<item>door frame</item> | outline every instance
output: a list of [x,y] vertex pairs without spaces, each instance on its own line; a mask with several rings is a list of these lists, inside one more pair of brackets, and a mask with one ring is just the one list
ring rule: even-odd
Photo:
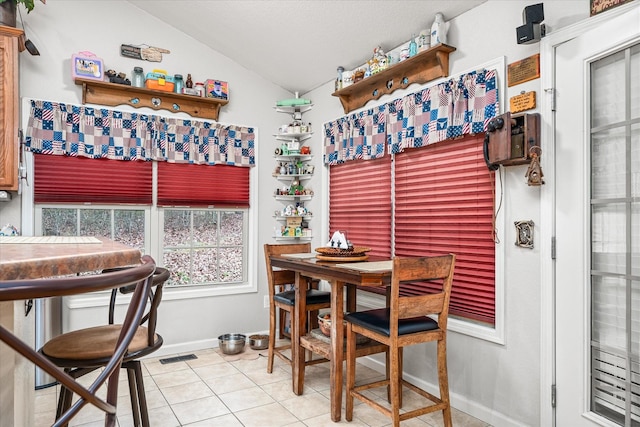
[[541,377],[540,388],[540,425],[555,426],[555,411],[551,403],[555,397],[552,390],[555,385],[555,360],[555,261],[553,257],[553,240],[556,234],[555,174],[556,162],[554,149],[555,145],[555,116],[554,112],[555,64],[555,53],[556,47],[572,39],[596,28],[606,22],[639,7],[639,2],[633,1],[559,30],[544,37],[540,43],[541,75],[540,95],[541,133],[541,166],[545,175],[546,185],[542,186],[540,196],[540,234],[542,243],[540,248],[541,264],[541,336],[540,373]]

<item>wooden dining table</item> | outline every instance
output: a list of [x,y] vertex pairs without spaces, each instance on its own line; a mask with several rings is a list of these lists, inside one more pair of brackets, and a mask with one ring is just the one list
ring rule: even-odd
[[[101,237],[91,237],[87,236],[73,237],[46,236],[40,237],[14,236],[0,236],[0,280],[31,279],[65,275],[139,264],[141,259],[141,250]],[[0,341],[0,427],[29,426],[34,424],[34,365]],[[0,325],[25,342],[33,342],[33,333],[35,326],[32,315],[28,317],[25,301],[0,301]]]
[[[313,252],[304,254],[286,254],[271,257],[272,266],[295,272],[296,307],[293,318],[292,351],[293,367],[292,380],[293,392],[297,395],[303,394],[305,348],[330,360],[330,386],[331,418],[335,423],[341,420],[344,348],[344,333],[343,324],[345,305],[348,312],[355,311],[357,286],[389,286],[391,279],[391,260],[378,257],[370,257],[360,262],[349,262],[318,260]],[[306,277],[327,281],[331,288],[331,328],[330,339],[325,341],[316,334],[308,333],[304,319],[306,315]],[[358,357],[383,351],[383,346],[374,342],[369,342],[358,347]]]

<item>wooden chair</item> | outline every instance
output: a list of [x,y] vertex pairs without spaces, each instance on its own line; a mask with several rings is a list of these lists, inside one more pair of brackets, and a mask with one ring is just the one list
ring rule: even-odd
[[[444,425],[448,427],[452,426],[449,396],[446,356],[446,333],[450,295],[454,271],[455,255],[451,254],[444,256],[412,258],[394,258],[389,307],[385,308],[351,313],[345,316],[347,324],[347,374],[346,419],[352,421],[354,405],[353,399],[357,398],[391,418],[393,426],[397,427],[402,421],[432,412],[443,410]],[[437,360],[440,394],[439,398],[402,379],[402,360],[404,347],[429,341],[437,341]],[[356,332],[388,346],[387,369],[388,373],[385,380],[355,386]],[[400,413],[402,390],[403,385],[436,404]],[[379,386],[388,386],[390,408],[374,400],[362,392]],[[400,283],[409,281],[425,285],[423,294],[410,296],[400,296]],[[437,293],[429,292],[437,282],[442,288]],[[437,315],[437,322],[427,315]]]
[[[142,265],[125,270],[102,274],[46,279],[0,281],[0,301],[22,300],[70,295],[111,289],[124,286],[135,286],[124,321],[113,336],[110,355],[96,379],[87,388],[77,382],[75,378],[60,369],[51,361],[12,334],[0,325],[0,339],[19,353],[27,358],[61,383],[61,385],[79,396],[79,400],[57,417],[53,427],[64,426],[87,404],[94,405],[105,413],[105,427],[116,426],[116,408],[118,392],[118,378],[121,365],[128,348],[135,339],[139,324],[143,316],[155,269],[155,263],[151,257],[144,255]],[[98,397],[96,393],[106,382],[107,386],[106,400]],[[90,346],[85,349],[91,350]]]
[[[302,244],[265,244],[264,249],[269,292],[270,319],[269,332],[269,339],[267,372],[272,374],[275,355],[292,366],[292,360],[284,354],[284,350],[291,349],[291,344],[276,346],[276,319],[279,317],[281,330],[284,316],[279,316],[278,312],[282,314],[289,313],[291,320],[295,305],[295,290],[284,290],[284,286],[295,283],[295,275],[294,271],[274,269],[272,266],[270,256],[277,255],[299,253],[311,253],[310,243]],[[330,308],[330,292],[320,291],[314,288],[317,284],[313,285],[309,278],[307,294],[307,315],[308,331],[317,323],[317,316],[319,309]],[[305,365],[309,365],[323,362],[327,359],[318,359],[312,360],[310,356]],[[293,328],[293,320],[290,327]]]
[[[42,354],[74,378],[78,378],[104,366],[110,358],[113,351],[113,342],[121,326],[114,323],[117,293],[128,294],[134,291],[133,285],[112,289],[108,317],[108,325],[82,329],[60,335],[47,342],[40,350]],[[160,348],[163,343],[162,336],[156,333],[157,313],[162,297],[164,283],[168,280],[170,273],[166,268],[156,267],[148,298],[149,302],[135,335],[123,359],[122,365],[127,371],[134,426],[150,426],[140,359]],[[57,415],[64,413],[71,405],[73,394],[72,390],[62,386],[58,403]],[[103,274],[109,274],[123,268],[103,270]]]

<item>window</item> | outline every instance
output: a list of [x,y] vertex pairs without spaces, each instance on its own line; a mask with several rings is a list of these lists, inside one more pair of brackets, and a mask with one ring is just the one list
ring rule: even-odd
[[[420,148],[407,150],[394,156],[393,166],[389,158],[362,162],[354,161],[330,167],[330,231],[355,229],[357,238],[350,239],[362,246],[380,247],[381,236],[386,238],[386,230],[394,231],[388,236],[387,251],[396,256],[416,256],[435,255],[452,252],[457,254],[456,270],[451,302],[451,315],[495,326],[495,251],[493,237],[493,186],[482,153],[482,136],[476,136],[444,141]],[[360,213],[357,205],[350,216],[341,214],[354,200],[339,196],[355,191],[366,191],[373,212],[394,209],[386,225],[379,217]],[[402,292],[411,292],[410,287],[405,287]],[[378,176],[371,170],[378,167]]]
[[[159,264],[172,271],[168,286],[235,285],[247,282],[249,170],[243,167],[196,165],[80,158],[38,154],[34,156],[34,198],[36,205],[36,234],[49,235],[92,235],[106,237],[138,248],[154,257]],[[158,182],[165,182],[163,198],[158,195],[160,186],[152,181],[153,169],[159,169],[159,164],[163,165],[162,172],[158,171]],[[155,197],[163,203],[152,203]]]
[[146,214],[145,209],[132,208],[128,209],[108,208],[76,208],[45,207],[41,209],[41,234],[45,236],[65,236],[88,235],[104,237],[138,248],[143,251],[145,250],[145,242]]
[[165,209],[164,214],[164,234],[162,247],[163,253],[163,265],[171,271],[177,284],[183,285],[225,283],[242,282],[247,272],[243,270],[247,264],[243,240],[246,216],[243,211],[199,210],[191,209]]

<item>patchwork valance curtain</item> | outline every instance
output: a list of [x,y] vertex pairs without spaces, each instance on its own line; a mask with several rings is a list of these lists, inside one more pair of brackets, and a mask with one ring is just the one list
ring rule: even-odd
[[[405,96],[365,112],[349,115],[325,124],[324,159],[325,164],[338,164],[349,160],[378,158],[385,154],[383,148],[377,145],[377,141],[386,141],[387,153],[397,154],[407,148],[416,148],[454,137],[483,132],[489,120],[499,111],[496,70],[480,70],[472,72]],[[366,117],[369,125],[362,124]]]
[[255,165],[255,135],[254,128],[180,119],[82,106],[46,101],[32,100],[25,147],[35,153],[121,160],[165,161],[173,163],[184,163],[210,165],[220,164],[251,167]]
[[386,104],[381,106],[358,113],[347,116],[326,124],[324,128],[325,148],[324,158],[326,164],[338,164],[348,160],[361,159],[370,160],[384,156],[384,151],[386,135]]

